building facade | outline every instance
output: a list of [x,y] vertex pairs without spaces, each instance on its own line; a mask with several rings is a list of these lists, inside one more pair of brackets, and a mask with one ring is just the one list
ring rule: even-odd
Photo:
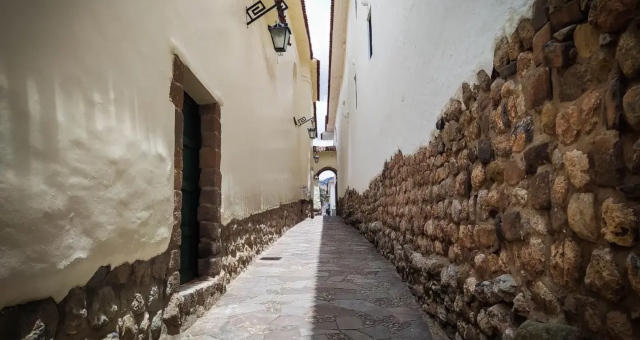
[[276,54],[267,26],[277,21],[275,9],[249,26],[247,10],[255,1],[121,1],[94,3],[74,0],[52,3],[40,1],[0,2],[0,165],[0,211],[0,333],[3,339],[99,339],[118,336],[122,339],[156,339],[178,334],[214,303],[229,282],[253,257],[290,227],[309,215],[312,151],[307,129],[293,125],[292,117],[314,117],[318,90],[318,61],[313,58],[303,0],[287,0],[286,18],[293,34],[286,53]]
[[640,270],[637,209],[638,163],[640,68],[639,2],[630,0],[552,1],[543,0],[429,1],[334,0],[333,4],[327,134],[334,137],[338,160],[339,211],[348,223],[359,229],[398,268],[427,313],[438,319],[455,339],[533,339],[543,333],[552,338],[630,339],[639,337]]

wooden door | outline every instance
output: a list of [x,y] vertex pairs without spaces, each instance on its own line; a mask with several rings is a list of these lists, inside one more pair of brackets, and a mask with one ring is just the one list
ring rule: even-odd
[[180,270],[181,284],[197,278],[198,242],[199,244],[199,226],[197,218],[197,214],[200,193],[199,182],[200,171],[199,156],[201,144],[201,136],[200,117],[198,104],[186,93],[184,94],[183,113],[184,120],[183,129],[183,176],[182,187],[181,230],[181,265]]

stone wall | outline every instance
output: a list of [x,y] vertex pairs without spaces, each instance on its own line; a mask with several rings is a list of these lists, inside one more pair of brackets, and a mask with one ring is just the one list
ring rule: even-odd
[[534,5],[531,19],[522,20],[512,35],[496,44],[493,75],[480,71],[477,84],[462,84],[462,101],[452,100],[437,124],[431,142],[411,155],[395,154],[362,194],[349,189],[340,202],[340,211],[347,222],[358,228],[398,269],[428,313],[440,320],[455,339],[513,339],[518,331],[520,339],[560,339],[582,337],[592,339],[637,339],[640,335],[640,249],[638,242],[640,191],[640,6],[637,0],[537,0]]
[[[137,261],[132,264],[127,263],[113,268],[107,266],[99,268],[86,286],[73,288],[60,303],[47,299],[6,308],[0,311],[0,337],[7,340],[24,339],[166,339],[186,328],[214,304],[224,291],[231,278],[238,274],[251,262],[253,258],[290,228],[309,216],[311,203],[304,200],[283,205],[278,208],[253,215],[245,219],[218,226],[203,224],[211,233],[219,235],[221,249],[201,258],[211,257],[220,258],[220,267],[211,271],[217,273],[184,285],[179,285],[180,254],[178,249],[171,247],[164,253],[147,261]],[[212,251],[201,248],[201,252]]]

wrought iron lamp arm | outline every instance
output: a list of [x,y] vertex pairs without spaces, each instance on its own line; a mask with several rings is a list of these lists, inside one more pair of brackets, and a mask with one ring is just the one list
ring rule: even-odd
[[275,4],[271,7],[267,8],[261,0],[246,8],[246,15],[248,18],[247,26],[248,26],[262,17],[272,10],[277,9],[279,14],[278,15],[279,19],[282,24],[286,24],[286,19],[284,15],[284,11],[288,9],[288,6],[284,0],[275,0]]
[[312,122],[312,124],[315,128],[315,121],[313,118],[309,118],[303,117],[299,119],[297,119],[294,117],[293,116],[294,123],[296,127],[298,127],[303,125],[308,122]]

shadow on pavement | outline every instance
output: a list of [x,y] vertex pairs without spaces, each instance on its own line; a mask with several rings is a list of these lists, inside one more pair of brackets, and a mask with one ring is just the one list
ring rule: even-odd
[[239,276],[229,285],[227,291],[218,303],[183,334],[183,339],[220,340],[283,340],[306,339],[321,340],[332,339],[401,339],[428,340],[432,339],[428,326],[416,301],[400,278],[392,264],[376,252],[373,246],[353,228],[346,225],[337,217],[318,217],[300,222],[262,254]]

